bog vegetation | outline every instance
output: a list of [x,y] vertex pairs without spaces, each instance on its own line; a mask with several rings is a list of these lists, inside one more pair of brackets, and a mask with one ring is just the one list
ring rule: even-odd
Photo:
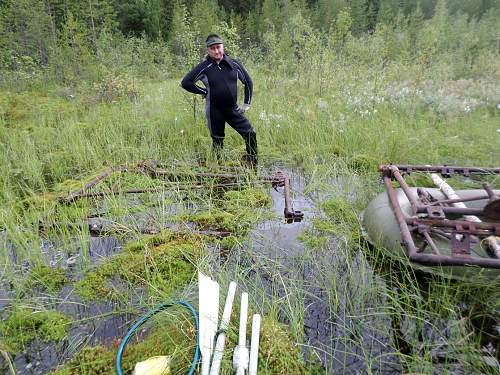
[[[110,342],[92,342],[77,333],[90,321],[127,313],[127,324],[152,305],[180,296],[195,300],[196,268],[215,275],[224,288],[233,279],[250,292],[251,306],[264,315],[261,373],[277,374],[328,373],[495,373],[499,368],[500,286],[457,283],[436,277],[421,282],[409,267],[386,259],[363,241],[358,218],[369,200],[383,188],[378,182],[377,165],[385,163],[500,166],[500,5],[498,1],[450,0],[240,0],[114,1],[5,0],[0,3],[0,349],[0,372],[17,366],[20,374],[30,370],[29,355],[49,346],[63,355],[44,370],[64,374],[112,373],[115,349]],[[269,190],[251,171],[245,175],[246,186],[239,191],[216,192],[206,180],[206,188],[181,191],[146,174],[120,173],[98,184],[105,197],[85,198],[65,205],[61,200],[109,168],[151,159],[177,173],[189,173],[198,168],[233,168],[243,152],[241,140],[229,130],[223,166],[212,159],[201,99],[182,91],[179,78],[204,57],[203,41],[209,32],[218,32],[224,40],[227,53],[243,61],[254,81],[254,101],[248,115],[259,136],[260,174],[284,167],[302,177],[301,194],[313,203],[300,238],[304,250],[290,259],[305,269],[313,264],[314,277],[307,278],[274,259],[254,255],[248,244],[248,232],[261,221],[279,221],[270,209]],[[129,370],[136,361],[164,353],[174,356],[173,370],[183,373],[188,367],[193,347],[193,326],[181,312],[157,319],[143,338],[132,345],[124,363]],[[110,222],[110,232],[124,247],[115,255],[96,261],[89,252],[88,217],[104,217]],[[314,345],[304,329],[312,285],[328,308],[326,322],[334,335],[327,346]],[[99,301],[113,301],[113,309],[100,316],[79,316],[68,305],[91,306]],[[144,237],[137,228],[149,225],[183,228]],[[110,192],[135,188],[155,190],[132,198]],[[213,239],[205,231],[229,231],[230,237]],[[500,181],[490,181],[498,189]]]

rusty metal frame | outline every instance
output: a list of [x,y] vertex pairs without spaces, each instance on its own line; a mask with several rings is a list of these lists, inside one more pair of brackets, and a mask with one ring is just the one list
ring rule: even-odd
[[[147,174],[153,178],[161,178],[167,180],[174,180],[170,186],[163,186],[164,189],[168,188],[176,190],[202,189],[208,187],[202,183],[207,179],[217,180],[218,183],[211,184],[208,188],[221,189],[237,188],[248,183],[243,180],[237,169],[233,169],[228,172],[175,172],[162,168],[155,160],[143,160],[129,165],[120,165],[109,168],[90,181],[82,188],[58,199],[60,203],[65,204],[71,203],[82,198],[92,198],[103,197],[108,195],[125,194],[133,194],[157,192],[158,188],[120,190],[114,189],[107,191],[91,191],[99,182],[116,173],[122,173],[127,172]],[[290,179],[286,174],[281,171],[277,171],[274,175],[260,177],[256,181],[271,183],[271,186],[277,191],[277,187],[283,187],[284,201],[285,199],[284,217],[287,223],[297,222],[301,221],[304,216],[302,212],[293,209],[293,203],[291,198]],[[194,180],[199,183],[197,185],[188,184]]]
[[[453,167],[445,166],[428,166],[394,165],[381,165],[379,169],[382,176],[390,202],[403,238],[403,243],[410,261],[417,263],[428,265],[459,266],[471,265],[487,268],[495,268],[500,269],[500,259],[494,257],[488,258],[472,257],[472,244],[476,243],[489,236],[500,236],[500,222],[484,222],[478,223],[461,220],[448,219],[447,214],[475,215],[484,215],[487,207],[491,208],[489,216],[497,220],[499,197],[494,194],[489,185],[483,184],[485,194],[463,199],[430,201],[425,198],[425,191],[419,191],[421,196],[417,199],[410,189],[403,176],[415,171],[440,173],[446,176],[457,174],[468,176],[474,174],[500,174],[500,168]],[[412,218],[405,217],[397,198],[397,194],[392,182],[393,180],[397,181],[410,203],[412,210]],[[489,198],[490,201],[484,209],[461,208],[446,206],[452,203],[469,201]],[[431,233],[449,239],[451,248],[451,255],[442,255],[431,237]],[[424,245],[418,248],[414,242],[412,234],[420,236]],[[427,247],[431,248],[429,253],[424,253]]]

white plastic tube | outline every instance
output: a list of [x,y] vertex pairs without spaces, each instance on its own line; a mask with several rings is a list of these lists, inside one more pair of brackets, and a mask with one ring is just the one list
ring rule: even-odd
[[200,342],[200,348],[202,359],[201,375],[209,375],[211,357],[214,349],[214,340],[218,325],[219,303],[219,284],[207,276],[206,276],[200,272],[198,273],[199,287],[199,320]]
[[242,346],[246,346],[246,327],[247,323],[248,303],[248,293],[242,293],[241,298],[240,318],[239,325],[239,336],[238,345]]
[[249,353],[248,348],[246,345],[246,328],[247,324],[248,304],[248,293],[242,293],[241,298],[240,316],[239,325],[239,334],[238,345],[235,347],[233,357],[233,367],[236,371],[236,375],[244,375],[248,369],[249,361]]
[[260,314],[254,314],[252,320],[252,327],[251,344],[250,351],[249,370],[248,375],[256,375],[257,373],[258,363],[259,341],[260,332],[261,318]]
[[220,332],[217,338],[212,362],[210,370],[210,375],[218,375],[220,371],[220,367],[222,359],[224,349],[225,341],[225,332],[228,328],[233,304],[236,287],[236,283],[232,281],[229,285],[228,292],[226,299],[222,318],[220,326]]

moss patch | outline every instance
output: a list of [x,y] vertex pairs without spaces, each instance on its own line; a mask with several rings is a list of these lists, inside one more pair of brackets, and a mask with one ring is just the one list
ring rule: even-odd
[[168,295],[180,286],[188,282],[195,272],[195,263],[205,246],[200,237],[175,235],[166,232],[157,236],[148,236],[140,241],[128,244],[123,252],[109,259],[94,270],[89,272],[79,281],[75,285],[76,292],[83,298],[87,300],[106,299],[115,299],[119,297],[119,292],[111,285],[112,279],[119,279],[132,286],[140,286],[155,285],[156,289]]
[[261,189],[257,189],[247,188],[248,189],[229,191],[225,192],[222,198],[217,202],[217,206],[211,210],[185,216],[184,219],[196,224],[202,229],[219,230],[232,232],[236,237],[246,235],[250,228],[265,217],[271,216],[266,210],[271,204],[271,199],[269,195]]
[[30,340],[37,339],[47,341],[60,341],[66,337],[70,326],[71,321],[67,316],[60,312],[54,311],[38,311],[25,308],[14,308],[6,321],[0,322],[0,333],[7,348],[12,352],[19,352]]
[[[185,374],[190,367],[194,349],[195,334],[193,324],[189,318],[181,319],[171,318],[180,315],[173,311],[168,320],[161,314],[151,325],[152,333],[142,341],[136,342],[133,338],[127,346],[123,359],[123,369],[125,373],[130,373],[137,362],[143,361],[153,356],[162,355],[169,355],[172,359],[171,366],[172,374]],[[286,326],[273,318],[265,316],[262,321],[259,354],[259,366],[258,373],[263,374],[279,374],[294,375],[307,374],[308,370],[302,360],[300,351],[291,339]],[[97,346],[95,347],[86,347],[68,363],[53,373],[53,375],[114,374],[116,348]],[[233,374],[232,365],[232,355],[238,339],[237,327],[229,326],[233,328],[228,331],[226,347],[220,374],[226,375]],[[237,322],[238,311],[233,311],[232,322]],[[249,325],[251,321],[249,316]]]
[[29,288],[38,287],[48,291],[49,292],[58,292],[67,281],[64,269],[60,268],[52,268],[47,266],[43,264],[39,264],[34,267],[29,275],[27,279],[27,284]]
[[[194,353],[195,335],[194,327],[190,317],[185,310],[179,307],[173,307],[166,313],[161,313],[145,325],[150,326],[151,334],[141,340],[132,339],[127,346],[123,358],[123,367],[124,373],[131,373],[136,363],[158,355],[167,355],[172,357],[171,368],[173,374],[185,374],[190,365]],[[54,372],[54,375],[101,374],[114,374],[116,348],[112,347],[97,346],[95,347],[86,347],[64,366]]]

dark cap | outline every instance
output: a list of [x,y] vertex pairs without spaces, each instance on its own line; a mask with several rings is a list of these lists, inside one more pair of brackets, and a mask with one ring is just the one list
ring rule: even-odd
[[223,44],[223,42],[221,38],[219,36],[215,35],[209,35],[206,41],[206,46],[207,48],[215,44]]

